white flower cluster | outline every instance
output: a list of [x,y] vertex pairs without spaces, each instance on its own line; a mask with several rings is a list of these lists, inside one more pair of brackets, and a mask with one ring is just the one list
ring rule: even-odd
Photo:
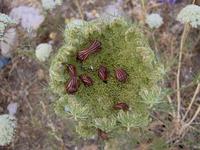
[[43,43],[39,44],[36,48],[36,52],[35,50],[36,56],[40,61],[45,61],[49,56],[52,51],[52,46],[50,44],[46,43]]
[[24,6],[18,6],[20,7],[13,8],[10,13],[10,17],[15,20],[19,25],[20,23],[22,27],[28,31],[33,30],[37,30],[41,24],[44,20],[44,16],[39,13],[41,12],[37,9],[32,7]]
[[9,144],[12,140],[14,136],[15,132],[16,125],[16,121],[15,117],[12,116],[7,114],[3,114],[5,115],[0,115],[0,146],[3,146]]
[[0,13],[0,42],[3,38],[3,35],[5,31],[8,26],[17,23],[8,16],[2,13]]
[[163,23],[163,19],[160,15],[156,13],[152,13],[152,14],[147,15],[146,19],[146,23],[148,24],[150,28],[159,28]]
[[83,28],[86,24],[87,26],[87,22],[83,20],[79,19],[69,19],[71,20],[66,20],[65,23],[66,23],[65,28],[65,34],[64,34],[66,41],[70,42],[68,40],[68,38],[69,32],[67,32],[76,28],[78,29]]
[[69,30],[73,28],[77,28],[81,27],[85,24],[87,23],[83,20],[79,19],[73,19],[67,22],[66,23],[66,27],[65,25],[66,30]]
[[106,21],[112,21],[117,18],[124,17],[124,14],[122,10],[120,10],[118,6],[117,5],[117,4],[113,5],[110,5],[106,6],[102,14],[101,13],[102,18]]
[[62,4],[62,0],[42,0],[42,5],[45,10],[50,10],[54,9],[57,5],[61,5]]
[[197,28],[199,25],[200,27],[200,6],[193,4],[189,4],[191,5],[188,5],[182,9],[179,13],[177,17],[177,20],[181,22],[182,23],[189,23],[192,27]]

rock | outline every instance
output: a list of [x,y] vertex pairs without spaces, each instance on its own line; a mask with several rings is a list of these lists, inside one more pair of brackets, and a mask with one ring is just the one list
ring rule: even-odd
[[9,65],[10,59],[11,58],[5,58],[7,57],[0,56],[0,70],[6,66],[8,63]]

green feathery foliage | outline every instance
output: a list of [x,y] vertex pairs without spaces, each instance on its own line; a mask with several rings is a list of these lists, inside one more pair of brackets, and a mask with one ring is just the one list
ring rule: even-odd
[[[56,112],[61,115],[75,118],[77,122],[77,131],[81,136],[88,137],[93,136],[98,128],[111,135],[117,130],[133,128],[142,128],[148,125],[149,119],[149,111],[159,100],[160,89],[157,82],[162,78],[161,71],[161,66],[157,61],[144,36],[137,26],[121,18],[116,18],[111,21],[96,20],[88,22],[84,22],[76,26],[66,29],[65,33],[65,43],[53,60],[50,69],[51,84],[50,84],[53,91],[59,95],[60,99],[56,101],[55,108]],[[89,75],[93,79],[94,83],[91,87],[86,87],[82,84],[74,95],[67,94],[65,87],[70,78],[67,69],[67,64],[72,64],[76,66],[78,75],[85,73]],[[77,52],[89,46],[90,42],[94,40],[97,40],[101,42],[102,48],[100,52],[92,55],[85,61],[81,63],[76,60],[76,56]],[[128,80],[124,83],[117,81],[114,74],[115,68],[123,68],[128,74]],[[98,69],[100,65],[106,66],[109,70],[109,77],[107,83],[102,82],[98,76]],[[113,107],[117,102],[124,102],[129,106],[129,110],[124,112],[123,110],[114,110]]]
[[6,29],[7,28],[12,25],[16,24],[17,23],[8,16],[6,14],[0,13],[0,41],[3,40],[3,36]]

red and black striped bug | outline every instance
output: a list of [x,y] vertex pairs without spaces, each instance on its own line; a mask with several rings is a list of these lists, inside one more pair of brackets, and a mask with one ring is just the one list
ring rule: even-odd
[[85,75],[80,75],[79,77],[82,82],[83,82],[86,87],[91,86],[93,85],[93,81],[91,77],[87,75],[83,74]]
[[79,85],[80,87],[80,84],[77,77],[72,77],[68,82],[66,86],[66,90],[68,94],[73,94],[78,91]]
[[101,65],[99,68],[98,73],[99,78],[106,83],[108,78],[108,73],[109,73],[107,68]]
[[76,67],[74,65],[70,64],[69,63],[67,67],[70,77],[76,77],[77,75]]
[[120,102],[116,103],[113,107],[113,109],[118,110],[128,111],[129,107],[126,103],[122,102]]
[[99,128],[97,129],[98,135],[99,137],[104,140],[108,140],[108,134],[100,129]]
[[89,47],[83,50],[78,52],[77,55],[77,59],[81,61],[85,61],[89,56],[89,55],[100,51],[101,49],[101,42],[97,41],[99,40],[94,40],[90,45]]
[[89,56],[89,52],[84,50],[77,53],[77,59],[81,61],[85,61]]
[[121,82],[125,82],[127,80],[128,76],[127,72],[123,69],[116,69],[115,72],[115,76],[117,80]]

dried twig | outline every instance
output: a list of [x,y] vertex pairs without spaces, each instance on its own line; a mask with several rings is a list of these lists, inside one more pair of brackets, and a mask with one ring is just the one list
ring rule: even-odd
[[174,107],[173,106],[172,100],[170,96],[168,95],[167,94],[167,98],[170,105],[172,109],[172,116],[175,117],[176,116]]
[[76,6],[77,6],[81,19],[83,20],[84,18],[83,12],[81,8],[80,4],[78,0],[76,0],[74,1]]
[[199,106],[192,118],[188,123],[184,124],[180,130],[180,134],[182,134],[192,123],[196,118],[200,112],[200,106]]
[[183,122],[187,116],[187,115],[191,109],[192,106],[195,100],[198,93],[199,93],[200,87],[200,82],[197,86],[191,101],[189,106],[188,107],[186,112],[182,120]]

